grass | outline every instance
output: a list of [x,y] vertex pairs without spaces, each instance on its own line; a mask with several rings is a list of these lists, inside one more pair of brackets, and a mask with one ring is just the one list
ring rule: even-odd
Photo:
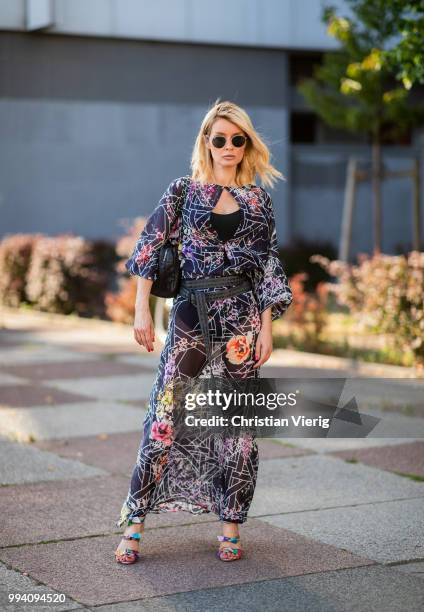
[[282,441],[281,439],[269,438],[265,438],[270,440],[283,446],[294,448],[298,448],[296,445],[288,442]]
[[424,476],[419,475],[411,473],[405,473],[397,471],[392,472],[400,476],[408,478],[414,481],[420,482],[424,482]]
[[395,412],[404,414],[406,416],[420,416],[420,412],[419,407],[415,406],[411,404],[404,404],[400,405],[396,402],[382,400],[375,406],[371,405],[370,407],[375,407],[383,412]]
[[[390,472],[417,482],[424,482],[424,476],[412,473],[406,473],[394,470],[387,470],[390,471]],[[358,459],[351,457],[353,458],[345,459],[345,462],[350,463],[360,463]]]
[[[424,482],[424,476],[412,473],[406,473],[394,470],[386,470],[403,477],[408,478],[414,481],[419,482]],[[344,462],[355,464],[360,462],[359,460],[353,457],[351,458],[343,460],[346,461]]]

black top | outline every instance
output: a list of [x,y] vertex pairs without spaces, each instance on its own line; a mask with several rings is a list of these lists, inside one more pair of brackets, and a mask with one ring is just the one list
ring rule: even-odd
[[211,211],[211,223],[214,228],[217,232],[220,240],[225,241],[233,237],[234,234],[237,229],[240,222],[240,218],[241,210],[239,209],[228,214],[222,213],[218,213]]

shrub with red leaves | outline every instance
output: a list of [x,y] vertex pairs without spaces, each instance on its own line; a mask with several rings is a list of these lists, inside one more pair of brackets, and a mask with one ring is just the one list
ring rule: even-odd
[[13,307],[18,307],[20,303],[30,301],[26,291],[27,274],[31,257],[35,242],[43,236],[40,234],[14,234],[12,235],[6,235],[0,242],[0,301],[3,305]]
[[319,255],[313,257],[314,261],[326,269],[330,275],[338,279],[338,284],[329,284],[328,288],[335,294],[339,303],[348,306],[351,312],[363,327],[377,333],[389,334],[393,345],[400,350],[413,352],[417,367],[424,367],[424,252],[412,251],[405,255],[394,256],[382,254],[369,255],[361,253],[358,257],[359,265],[353,265],[337,260],[332,261]]

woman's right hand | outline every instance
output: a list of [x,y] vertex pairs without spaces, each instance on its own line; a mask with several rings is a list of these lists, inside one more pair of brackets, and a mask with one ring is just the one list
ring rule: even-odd
[[149,306],[148,305],[144,305],[136,309],[134,324],[134,336],[136,341],[142,346],[143,346],[150,352],[154,350],[153,343],[155,340],[155,334],[154,325]]

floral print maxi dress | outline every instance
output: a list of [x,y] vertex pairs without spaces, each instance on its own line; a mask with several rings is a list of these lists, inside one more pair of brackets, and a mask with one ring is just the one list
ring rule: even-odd
[[[213,368],[214,375],[232,378],[259,377],[259,368],[253,369],[256,339],[261,325],[260,313],[271,306],[272,321],[283,315],[292,301],[292,293],[278,255],[274,214],[271,196],[261,187],[251,184],[236,188],[195,181],[189,175],[172,180],[148,219],[125,266],[129,273],[153,280],[157,278],[159,249],[168,239],[173,243],[179,234],[182,278],[199,278],[247,273],[252,282],[252,289],[238,295],[208,302],[208,322],[214,360],[206,365],[206,352],[196,307],[185,297],[178,295],[173,299],[165,345],[161,352],[158,370],[150,395],[148,411],[143,422],[144,429],[127,496],[116,525],[120,527],[128,521],[142,523],[148,512],[158,512],[185,510],[195,514],[214,511],[222,521],[245,523],[255,488],[258,465],[258,450],[256,441],[252,435],[233,437],[211,434],[198,440],[174,441],[172,436],[173,382],[194,377],[207,377]],[[233,197],[241,209],[240,222],[231,239],[223,242],[211,223],[210,214],[225,187]],[[206,292],[221,290],[224,286],[201,290]]]

